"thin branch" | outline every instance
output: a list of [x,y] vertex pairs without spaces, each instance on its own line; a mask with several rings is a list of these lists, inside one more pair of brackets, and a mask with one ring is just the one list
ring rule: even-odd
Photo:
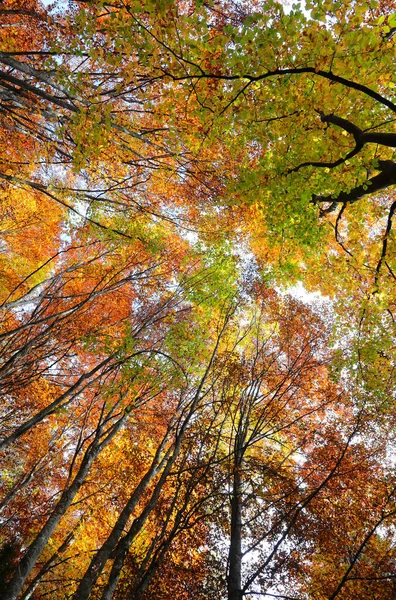
[[[381,255],[376,268],[375,285],[378,291],[378,282],[382,265],[385,260],[387,252],[388,241],[392,227],[392,220],[394,213],[396,209],[396,199],[392,205],[389,212],[387,222],[385,233],[383,238],[382,249]],[[391,270],[387,264],[389,270],[394,277],[392,270]]]

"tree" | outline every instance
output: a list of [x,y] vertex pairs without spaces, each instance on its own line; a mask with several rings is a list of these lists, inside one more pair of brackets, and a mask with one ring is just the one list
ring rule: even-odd
[[[388,541],[394,529],[394,481],[389,460],[394,422],[394,187],[396,183],[393,62],[395,19],[393,2],[376,3],[323,1],[287,12],[278,1],[233,2],[96,0],[45,8],[40,2],[6,0],[1,6],[0,81],[1,322],[0,335],[2,509],[3,523],[1,542],[7,598],[124,598],[204,598],[240,600],[250,594],[319,599],[393,597],[394,554]],[[324,314],[269,289],[294,283],[300,277],[307,288],[332,296],[335,332]]]

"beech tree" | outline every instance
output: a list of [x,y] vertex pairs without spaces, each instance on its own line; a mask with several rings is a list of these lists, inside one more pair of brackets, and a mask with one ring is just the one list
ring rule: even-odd
[[[395,384],[395,297],[394,216],[396,205],[394,38],[396,22],[394,2],[322,0],[286,9],[279,1],[89,0],[44,7],[39,0],[3,0],[0,9],[0,357],[1,405],[0,420],[2,597],[9,599],[126,598],[242,600],[254,596],[308,600],[394,598],[395,483],[392,463]],[[323,297],[310,307],[285,293],[297,281]]]

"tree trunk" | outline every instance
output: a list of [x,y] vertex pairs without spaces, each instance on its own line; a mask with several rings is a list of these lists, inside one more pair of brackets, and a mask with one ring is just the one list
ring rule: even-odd
[[92,444],[87,448],[78,471],[72,483],[63,492],[51,515],[28,549],[25,555],[18,565],[15,573],[5,591],[2,600],[15,600],[22,589],[26,580],[30,574],[47,543],[65,513],[83,484],[94,460],[119,430],[127,415],[124,415],[114,426],[110,428],[110,432],[106,434],[104,440],[100,443],[101,433],[101,427],[98,429],[97,436]]
[[227,580],[228,590],[228,600],[242,600],[243,596],[242,587],[242,496],[240,470],[240,465],[241,461],[237,457],[233,478],[233,487],[231,501],[231,521],[230,544],[228,559],[229,567]]

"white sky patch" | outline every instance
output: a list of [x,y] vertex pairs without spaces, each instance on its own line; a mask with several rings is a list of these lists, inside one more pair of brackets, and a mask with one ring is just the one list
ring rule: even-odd
[[323,303],[329,304],[332,300],[327,296],[323,296],[319,291],[312,292],[308,292],[301,281],[286,290],[286,293],[290,295],[294,298],[304,303],[304,304]]
[[305,0],[304,1],[298,0],[280,0],[286,14],[289,14],[293,8],[297,8],[300,9],[307,18],[311,18],[311,12],[310,10],[306,10],[305,5]]

